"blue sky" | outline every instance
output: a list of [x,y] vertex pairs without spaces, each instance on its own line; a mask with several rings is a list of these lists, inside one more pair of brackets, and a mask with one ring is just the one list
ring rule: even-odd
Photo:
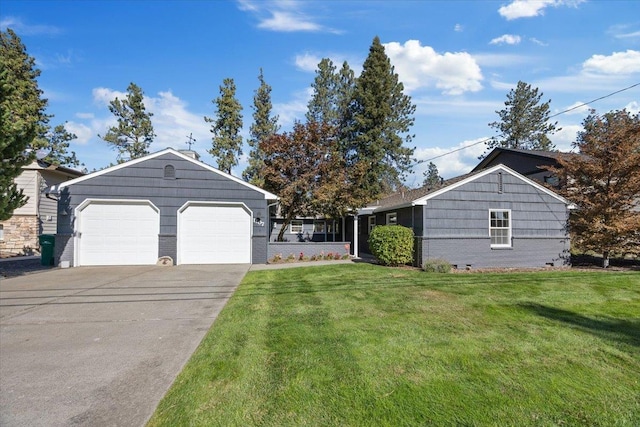
[[[358,74],[374,37],[378,35],[416,107],[414,133],[417,159],[426,161],[453,150],[459,151],[433,160],[445,178],[469,172],[485,149],[483,144],[471,145],[496,134],[487,124],[498,119],[495,111],[503,108],[507,93],[521,80],[539,88],[554,114],[640,83],[640,1],[525,0],[507,1],[299,1],[292,0],[188,1],[62,1],[4,0],[0,9],[0,28],[15,30],[42,71],[39,83],[49,101],[48,113],[53,115],[52,124],[67,122],[67,128],[78,136],[71,147],[89,170],[115,162],[116,154],[100,137],[114,121],[107,104],[116,96],[122,96],[131,81],[144,89],[146,107],[150,111],[157,136],[150,150],[155,151],[168,147],[186,148],[187,134],[196,137],[195,149],[206,163],[216,164],[207,151],[211,145],[210,125],[202,117],[216,114],[212,100],[218,97],[223,78],[234,78],[243,112],[245,140],[252,120],[252,105],[260,67],[272,89],[272,100],[283,130],[290,130],[294,119],[303,120],[317,63],[325,56],[340,65],[345,59]],[[555,117],[562,130],[551,138],[560,150],[569,150],[589,107],[601,112],[625,108],[635,113],[640,109],[640,85]],[[414,187],[422,181],[423,163],[406,182]],[[245,145],[245,156],[233,173],[240,176],[249,150]]]

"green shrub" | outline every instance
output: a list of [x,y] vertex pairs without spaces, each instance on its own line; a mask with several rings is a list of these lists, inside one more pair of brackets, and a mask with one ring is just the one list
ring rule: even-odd
[[445,273],[449,273],[452,269],[452,265],[448,261],[441,259],[426,259],[423,263],[423,268],[425,272]]
[[369,247],[372,253],[382,265],[397,266],[411,263],[413,259],[414,237],[413,231],[409,228],[398,225],[386,225],[374,227],[369,237]]

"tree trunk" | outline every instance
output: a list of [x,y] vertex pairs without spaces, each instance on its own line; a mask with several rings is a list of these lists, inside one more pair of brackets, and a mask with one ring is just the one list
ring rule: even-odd
[[608,268],[609,266],[609,251],[604,251],[603,254],[603,268]]
[[277,241],[280,242],[284,241],[284,234],[286,229],[290,223],[292,219],[293,218],[289,216],[285,218],[284,218],[282,226],[279,232],[277,237]]

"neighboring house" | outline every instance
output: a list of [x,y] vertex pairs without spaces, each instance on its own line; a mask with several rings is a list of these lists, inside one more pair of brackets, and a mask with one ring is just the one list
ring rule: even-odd
[[35,251],[39,251],[39,241],[38,236],[42,234],[55,234],[57,219],[57,201],[46,197],[43,191],[46,188],[83,175],[80,171],[48,163],[41,160],[37,160],[28,165],[23,167],[23,172],[15,179],[18,189],[22,189],[28,199],[25,205],[15,210],[12,217],[5,221],[0,221],[0,253],[2,257],[18,255],[32,255]]
[[156,264],[161,257],[170,257],[174,264],[266,263],[267,259],[269,205],[277,202],[277,196],[199,161],[193,152],[180,152],[169,148],[162,151],[93,173],[61,184],[50,189],[59,200],[58,205],[59,218],[55,246],[55,259],[57,264],[74,266],[97,265],[135,265]]
[[357,245],[360,251],[369,252],[367,242],[370,231],[377,225],[396,224],[412,228],[416,237],[415,264],[419,266],[427,259],[444,259],[458,268],[527,267],[561,266],[569,263],[570,242],[566,226],[569,211],[572,207],[568,201],[547,188],[504,165],[500,164],[446,181],[437,188],[424,187],[393,194],[361,210],[358,216],[358,231]]
[[472,171],[472,173],[501,164],[506,166],[526,177],[542,183],[557,186],[559,180],[554,176],[548,171],[541,168],[545,166],[560,167],[557,158],[569,158],[581,155],[574,153],[567,153],[555,151],[527,150],[497,147],[488,154]]

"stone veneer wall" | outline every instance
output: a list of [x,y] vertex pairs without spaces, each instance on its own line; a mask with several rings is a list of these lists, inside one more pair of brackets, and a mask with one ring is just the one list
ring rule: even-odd
[[0,222],[3,227],[3,239],[0,243],[0,256],[5,257],[17,255],[32,255],[39,253],[40,247],[39,248],[38,231],[39,227],[38,222],[38,218],[34,215],[15,215],[8,220]]

